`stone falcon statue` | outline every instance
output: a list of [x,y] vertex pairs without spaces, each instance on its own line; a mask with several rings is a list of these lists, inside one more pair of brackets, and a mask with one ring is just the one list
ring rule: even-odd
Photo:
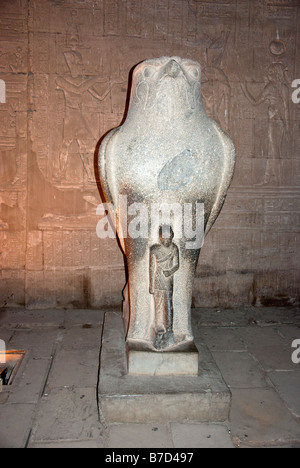
[[[109,132],[101,143],[99,151],[99,164],[100,178],[107,201],[111,203],[119,224],[117,229],[127,262],[128,272],[127,295],[124,306],[124,317],[127,330],[127,343],[132,349],[164,352],[185,349],[193,342],[191,323],[191,305],[193,280],[201,248],[199,244],[189,245],[185,217],[178,216],[177,210],[192,205],[192,226],[197,225],[195,206],[204,206],[203,219],[203,230],[206,236],[214,223],[223,205],[234,171],[235,153],[232,141],[212,119],[208,118],[202,105],[201,92],[201,69],[198,62],[177,57],[162,57],[143,61],[134,69],[128,114],[123,125]],[[151,290],[149,259],[155,245],[165,250],[166,258],[168,245],[178,246],[178,264],[172,272],[164,271],[166,277],[172,274],[172,295],[168,303],[169,322],[173,326],[161,326],[157,331],[155,303],[156,291]],[[124,211],[138,203],[147,208],[143,213],[148,213],[147,224],[149,236],[141,237],[124,235],[130,226],[130,217]],[[162,206],[174,209],[167,217],[161,209],[158,225],[153,226],[153,209]],[[168,225],[172,232],[172,241],[163,243],[161,238],[161,225]],[[127,198],[128,208],[120,201],[120,195]],[[168,337],[161,335],[169,332]],[[159,340],[160,346],[155,346]]]

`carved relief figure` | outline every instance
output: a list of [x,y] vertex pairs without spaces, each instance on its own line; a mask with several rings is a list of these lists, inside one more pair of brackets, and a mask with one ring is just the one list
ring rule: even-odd
[[257,98],[253,96],[248,89],[247,84],[241,83],[242,89],[249,102],[254,105],[259,105],[265,102],[268,104],[268,151],[265,175],[262,184],[266,184],[270,182],[273,177],[274,181],[279,182],[280,176],[279,172],[280,170],[278,160],[282,158],[282,147],[284,139],[289,137],[289,92],[288,83],[286,77],[286,68],[282,63],[274,62],[268,67],[267,74],[268,83],[265,86]]
[[173,294],[174,274],[179,268],[179,249],[173,241],[174,234],[171,226],[161,226],[159,230],[159,244],[153,245],[150,249],[150,285],[149,292],[154,296],[155,308],[156,335],[155,348],[161,349],[174,344],[173,323]]
[[203,70],[202,83],[203,84],[202,91],[205,107],[208,115],[218,121],[224,131],[228,131],[229,127],[230,117],[231,88],[227,77],[224,71],[221,67],[221,63],[229,36],[229,32],[222,31],[220,37],[214,40],[207,36],[206,41],[207,45],[206,50],[206,65]]
[[63,140],[62,149],[59,156],[60,169],[56,176],[60,179],[66,179],[66,172],[70,145],[75,141],[78,145],[80,158],[89,181],[94,181],[94,173],[93,160],[87,145],[88,140],[95,140],[85,119],[82,111],[83,99],[83,94],[87,91],[94,97],[100,101],[104,100],[109,93],[115,81],[111,82],[107,90],[101,96],[92,85],[102,82],[107,82],[107,79],[102,79],[98,76],[89,78],[83,77],[83,65],[81,53],[73,50],[64,54],[67,63],[70,71],[70,76],[66,78],[61,76],[56,79],[57,88],[63,91],[65,100],[65,112],[63,132]]
[[13,231],[23,229],[25,224],[25,192],[27,172],[27,152],[26,129],[26,114],[20,111],[17,102],[10,97],[9,104],[4,111],[6,126],[1,128],[2,136],[6,137],[1,140],[0,151],[0,230],[8,230]]

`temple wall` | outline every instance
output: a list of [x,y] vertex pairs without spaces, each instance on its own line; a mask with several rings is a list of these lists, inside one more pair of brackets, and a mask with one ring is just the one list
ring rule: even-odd
[[297,0],[0,0],[0,306],[25,305],[32,308],[47,307],[91,307],[114,306],[121,303],[125,274],[123,257],[115,239],[98,239],[96,232],[98,217],[95,210],[101,201],[94,169],[95,151],[100,138],[109,130],[119,125],[124,116],[130,69],[145,58],[174,55],[198,60],[202,66],[203,100],[208,115],[216,119],[234,141],[237,152],[236,171],[222,213],[207,238],[202,250],[194,285],[193,306],[230,307],[245,305],[289,305],[299,300],[299,262],[300,105],[294,80],[300,79],[300,4]]

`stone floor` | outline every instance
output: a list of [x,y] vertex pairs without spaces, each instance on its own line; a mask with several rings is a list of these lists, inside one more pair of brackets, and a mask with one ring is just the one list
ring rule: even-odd
[[27,350],[12,385],[3,387],[0,396],[0,447],[57,448],[177,448],[227,447],[300,447],[300,365],[292,362],[292,341],[300,338],[300,309],[251,308],[246,310],[224,310],[194,309],[193,314],[194,323],[198,326],[232,394],[232,404],[229,421],[225,423],[178,423],[167,421],[157,424],[112,424],[108,421],[99,420],[97,405],[97,381],[102,325],[105,311],[87,310],[46,310],[0,309],[0,339],[5,342],[7,350]]

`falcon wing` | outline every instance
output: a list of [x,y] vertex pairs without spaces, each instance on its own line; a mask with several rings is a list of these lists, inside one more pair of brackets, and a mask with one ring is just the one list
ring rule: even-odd
[[110,186],[109,182],[108,169],[109,160],[112,153],[112,140],[118,131],[120,127],[117,127],[109,132],[105,137],[101,143],[99,150],[98,157],[98,164],[101,184],[103,192],[107,201],[107,202],[111,203],[116,211],[117,213],[117,206],[118,198],[114,192],[114,188]]
[[118,219],[119,211],[119,196],[117,184],[110,183],[112,177],[112,172],[109,168],[112,162],[113,150],[113,141],[118,132],[121,127],[117,127],[109,132],[105,137],[102,142],[99,149],[98,160],[100,178],[102,189],[106,199],[110,203],[109,208],[111,212],[111,217],[116,220],[117,224],[116,228],[121,246],[125,253],[125,246],[122,231],[122,226]]
[[207,234],[213,225],[217,218],[221,210],[225,200],[227,191],[230,185],[233,176],[235,163],[235,149],[233,144],[231,140],[225,132],[214,122],[213,123],[216,131],[219,137],[223,147],[224,151],[222,178],[220,182],[219,190],[217,195],[208,220],[205,231],[205,235]]

